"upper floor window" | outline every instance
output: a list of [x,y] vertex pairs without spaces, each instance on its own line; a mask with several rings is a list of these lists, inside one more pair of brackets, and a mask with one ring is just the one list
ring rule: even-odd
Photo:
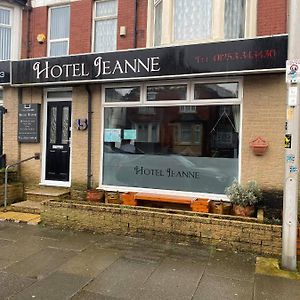
[[0,7],[0,60],[9,60],[11,57],[11,47],[12,41],[11,37],[12,17],[12,12],[9,8]]
[[149,0],[149,15],[153,16],[149,19],[148,46],[154,46],[198,41],[202,42],[218,40],[242,38],[252,36],[255,34],[256,0],[164,0]]
[[70,6],[63,6],[61,7],[54,7],[49,10],[50,15],[49,30],[49,34],[50,40],[49,38],[48,56],[58,56],[67,55],[69,52],[69,46],[70,24]]
[[94,52],[105,52],[112,51],[116,50],[117,34],[117,11],[118,7],[117,4],[117,0],[105,0],[101,1],[97,1],[95,4],[94,21]]

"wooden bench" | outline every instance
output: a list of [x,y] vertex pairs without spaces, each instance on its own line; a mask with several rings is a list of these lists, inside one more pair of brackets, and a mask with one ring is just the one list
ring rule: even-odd
[[124,205],[137,206],[139,201],[147,201],[165,203],[182,204],[189,205],[192,211],[198,212],[202,212],[209,213],[209,204],[210,200],[208,199],[192,197],[180,196],[174,196],[161,194],[147,193],[141,193],[127,192],[129,193],[124,193],[120,196]]

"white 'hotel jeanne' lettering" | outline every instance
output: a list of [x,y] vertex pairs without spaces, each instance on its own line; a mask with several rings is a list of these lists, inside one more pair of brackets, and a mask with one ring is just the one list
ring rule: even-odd
[[33,66],[33,70],[36,71],[36,79],[40,79],[43,74],[45,79],[49,79],[49,76],[53,78],[58,78],[62,76],[67,77],[65,78],[72,77],[85,77],[89,76],[89,72],[86,72],[84,63],[67,64],[59,65],[54,65],[49,67],[49,62],[45,61],[44,67],[41,67],[41,62],[35,62]]
[[111,63],[111,61],[106,61],[101,57],[97,57],[94,61],[94,66],[97,67],[97,73],[96,77],[99,77],[101,75],[108,75],[112,74],[113,75],[117,73],[121,74],[125,73],[126,74],[128,73],[129,69],[133,72],[135,73],[139,73],[144,70],[148,72],[159,72],[160,70],[159,61],[159,57],[151,57],[146,59],[146,61],[142,61],[141,59],[135,59],[131,62],[125,59],[123,63],[122,63],[118,60],[117,59],[115,63]]

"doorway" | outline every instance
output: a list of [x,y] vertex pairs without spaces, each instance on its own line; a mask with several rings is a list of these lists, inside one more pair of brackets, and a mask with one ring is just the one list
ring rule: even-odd
[[[56,92],[48,92],[47,96],[48,98],[46,112],[46,125],[45,136],[46,134],[45,145],[44,182],[49,185],[64,186],[69,186],[70,180],[70,163],[71,141],[71,113],[72,107],[71,96],[71,92],[67,93],[69,97],[56,99],[54,97]],[[67,95],[63,93],[65,97]]]

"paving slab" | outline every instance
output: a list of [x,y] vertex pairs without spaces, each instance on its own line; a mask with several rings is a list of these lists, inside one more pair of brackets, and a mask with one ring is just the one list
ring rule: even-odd
[[59,266],[75,255],[75,253],[71,251],[67,251],[49,248],[46,248],[26,258],[21,261],[14,264],[5,269],[6,272],[11,273],[17,274],[20,276],[27,277],[35,279],[41,279],[57,269]]
[[55,272],[46,278],[35,283],[29,287],[23,290],[16,295],[10,298],[10,300],[30,300],[34,299],[45,300],[56,300],[69,299],[84,287],[91,279],[86,277],[72,274],[68,274],[59,272]]
[[114,297],[121,297],[125,299],[132,299],[137,293],[147,279],[153,272],[155,269],[155,265],[151,264],[145,263],[138,261],[121,258],[115,262],[107,269],[98,276],[90,283],[83,289],[87,291],[101,294],[105,296]]
[[25,240],[25,236],[22,240],[20,239],[18,240],[10,246],[1,248],[1,258],[17,262],[22,260],[29,256],[30,256],[40,251],[45,248],[45,244],[36,242],[34,243],[31,242],[31,237],[27,236]]
[[6,239],[4,239],[0,238],[0,249],[4,248],[2,247],[12,246],[15,242],[14,240]]
[[188,257],[192,259],[206,263],[207,263],[212,253],[212,248],[209,246],[203,245],[199,245],[196,247],[187,243],[179,243],[174,245],[174,244],[170,245],[169,249],[166,250],[168,256],[173,258]]
[[42,237],[57,240],[62,239],[73,234],[70,231],[48,227],[42,225],[40,226],[39,226],[37,231],[34,234],[34,236]]
[[103,249],[99,249],[95,247],[89,247],[89,248],[80,253],[67,261],[67,262],[60,266],[59,271],[66,273],[76,274],[79,275],[91,277],[95,277],[106,269],[120,257],[120,254],[116,251],[107,250]]
[[195,300],[215,300],[219,299],[226,300],[230,300],[234,299],[239,300],[253,300],[253,284],[248,281],[238,280],[230,278],[219,276],[213,275],[209,275],[205,274],[201,280],[199,285],[192,299]]
[[275,276],[269,276],[258,274],[255,275],[254,292],[254,300],[284,300],[282,299],[291,300],[300,300],[300,282],[297,280],[293,280]]
[[206,273],[210,275],[216,275],[230,278],[240,280],[250,281],[254,282],[255,260],[255,255],[251,254],[237,252],[219,251],[214,251],[210,258],[206,269]]
[[27,287],[31,285],[35,282],[35,280],[27,278],[23,278],[17,275],[4,272],[0,272],[0,299],[7,299],[8,297],[13,295],[17,293]]
[[182,258],[180,259],[166,258],[151,275],[140,290],[139,294],[134,299],[157,299],[172,300],[179,299],[177,300],[191,299],[196,289],[205,269],[205,265],[189,259]]
[[75,300],[116,300],[125,299],[121,297],[115,298],[117,297],[112,297],[103,295],[96,293],[91,292],[83,290],[79,292],[70,299]]
[[0,258],[0,271],[4,271],[2,270],[4,269],[10,265],[14,263],[14,261],[9,260]]
[[23,239],[23,240],[27,238],[29,236],[33,236],[34,232],[38,231],[37,226],[27,226],[27,224],[18,223],[4,222],[0,222],[0,238],[5,239],[13,240],[15,241]]

